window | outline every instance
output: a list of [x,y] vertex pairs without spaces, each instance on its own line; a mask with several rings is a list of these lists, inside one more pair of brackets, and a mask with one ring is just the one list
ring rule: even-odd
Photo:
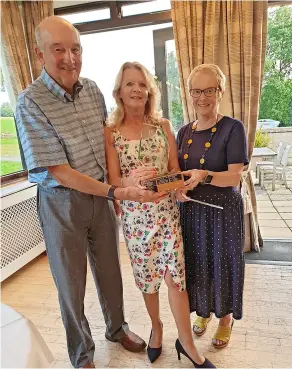
[[169,0],[159,0],[155,1],[142,1],[133,3],[120,1],[105,2],[103,6],[110,6],[110,18],[98,21],[92,21],[91,14],[96,11],[99,4],[95,3],[91,5],[85,4],[78,6],[55,9],[55,13],[69,20],[68,12],[71,17],[78,14],[78,22],[76,26],[80,33],[83,50],[83,67],[80,75],[90,78],[96,82],[104,95],[108,111],[112,111],[115,105],[112,93],[115,78],[122,64],[127,61],[137,61],[144,65],[156,78],[158,86],[161,92],[161,106],[164,117],[170,119],[176,131],[183,123],[183,111],[180,93],[180,88],[173,33]]
[[184,124],[183,119],[183,109],[180,90],[180,86],[178,68],[176,57],[175,47],[175,43],[173,39],[166,41],[166,70],[168,98],[168,108],[169,118],[173,125],[175,130],[178,131],[180,127]]
[[264,76],[259,115],[258,127],[269,128],[292,126],[292,45],[291,41],[292,37],[292,5],[284,5],[286,6],[272,7],[268,8],[268,25],[267,48],[265,64]]
[[[156,60],[157,49],[154,45],[153,32],[163,31],[168,33],[169,37],[173,39],[171,23],[167,24],[139,27],[122,30],[98,33],[87,35],[81,35],[81,41],[83,48],[83,65],[81,73],[82,76],[90,78],[96,82],[104,95],[108,111],[111,112],[115,105],[115,102],[112,96],[112,91],[114,86],[115,78],[122,64],[127,61],[137,61],[144,65],[151,73],[157,77],[158,84],[162,93],[162,100],[167,102],[170,99],[165,96],[163,84],[166,86],[166,81],[159,72],[157,66],[160,62]],[[166,62],[169,66],[167,68],[169,80],[169,92],[174,99],[173,103],[181,104],[179,91],[178,74],[174,49],[174,42],[172,39],[166,46],[163,41],[161,45],[163,50],[167,48],[167,58],[164,58],[161,62],[163,64],[161,69],[166,70]],[[180,112],[174,110],[173,105],[171,106],[170,110],[164,109],[164,116],[171,119]],[[181,109],[181,117],[178,117],[176,122],[172,122],[176,129],[183,121],[182,106]]]
[[87,35],[81,35],[81,41],[83,49],[83,65],[81,75],[90,78],[96,82],[104,95],[108,111],[111,111],[116,104],[112,96],[112,91],[114,86],[115,78],[122,64],[127,61],[137,61],[144,65],[151,73],[155,75],[154,51],[152,30],[169,26],[169,24],[165,25],[149,26],[133,28],[122,30],[98,33]]
[[183,110],[180,91],[179,76],[177,63],[175,49],[175,44],[173,36],[173,31],[172,27],[152,31],[153,32],[155,55],[155,68],[158,79],[161,83],[163,116],[171,121],[175,131],[178,131],[183,124]]
[[86,22],[95,21],[99,20],[110,19],[110,11],[109,7],[104,9],[100,9],[82,12],[78,13],[68,14],[62,15],[62,17],[73,24],[82,23],[86,20]]
[[135,4],[127,5],[122,6],[122,13],[123,17],[135,15],[140,14],[144,14],[152,12],[156,12],[171,9],[170,0],[155,0],[157,1],[153,1]]
[[1,120],[1,166],[0,170],[1,172],[1,176],[12,174],[24,170],[22,163],[15,123],[13,112],[9,101],[8,94],[6,89],[2,72],[2,68],[0,68],[1,85],[0,88],[1,114],[0,118]]
[[[292,5],[286,5],[268,7],[268,13],[267,24],[268,28],[266,56],[264,70],[264,74],[259,111],[259,116],[255,138],[255,148],[250,166],[255,186],[257,202],[259,207],[259,226],[263,239],[277,239],[281,233],[282,238],[291,238],[291,225],[285,212],[289,205],[282,190],[290,192],[285,187],[284,178],[287,178],[287,185],[291,190],[291,150],[289,156],[284,155],[285,149],[291,144],[292,118],[292,46],[291,42],[292,36]],[[279,168],[283,168],[283,174],[279,175]],[[273,168],[274,160],[276,160],[275,172]],[[273,182],[273,173],[277,174]],[[278,155],[272,157],[273,153]],[[263,199],[269,201],[258,201]]]

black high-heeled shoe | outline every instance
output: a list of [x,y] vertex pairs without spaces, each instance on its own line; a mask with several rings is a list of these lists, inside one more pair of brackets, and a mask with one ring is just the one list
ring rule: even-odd
[[178,358],[179,361],[181,359],[180,354],[182,354],[188,358],[193,364],[195,368],[216,368],[206,357],[204,363],[199,365],[191,359],[184,349],[179,340],[178,338],[175,343],[175,347],[177,352]]
[[[148,345],[147,348],[147,354],[149,359],[151,363],[155,362],[159,357],[161,355],[162,349],[162,344],[160,347],[156,348],[151,348],[149,345],[151,340],[152,334],[152,330],[151,328],[151,332]],[[162,323],[162,327],[163,329],[163,325]]]

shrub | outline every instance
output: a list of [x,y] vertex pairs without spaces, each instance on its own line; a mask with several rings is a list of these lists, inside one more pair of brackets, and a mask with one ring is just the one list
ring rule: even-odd
[[267,147],[271,144],[272,140],[268,133],[264,131],[261,128],[256,131],[255,139],[255,143],[254,147],[258,148],[261,147]]

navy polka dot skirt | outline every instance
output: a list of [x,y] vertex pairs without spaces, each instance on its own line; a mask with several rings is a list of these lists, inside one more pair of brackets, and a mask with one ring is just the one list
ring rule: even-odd
[[235,319],[241,319],[244,281],[244,225],[243,204],[241,195],[235,187],[221,188],[207,185],[197,187],[194,191],[194,197],[190,191],[187,195],[198,200],[222,206],[223,210],[190,202],[180,203],[181,219],[185,252],[186,274],[186,280],[191,312],[196,312],[199,316],[207,318],[212,311],[219,318],[231,313]]

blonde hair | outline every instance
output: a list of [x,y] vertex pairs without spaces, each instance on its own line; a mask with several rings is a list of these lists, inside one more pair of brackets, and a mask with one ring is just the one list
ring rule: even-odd
[[157,111],[157,107],[160,101],[160,93],[158,88],[152,75],[143,65],[138,62],[125,62],[121,67],[116,78],[113,93],[112,93],[117,105],[113,112],[109,116],[107,123],[108,126],[113,127],[120,125],[123,121],[125,113],[123,103],[119,96],[120,89],[124,71],[127,69],[136,69],[142,72],[142,73],[145,78],[148,91],[148,99],[145,106],[145,114],[146,122],[151,123],[158,123],[161,119],[161,111]]
[[218,85],[219,88],[221,92],[224,92],[225,90],[226,77],[222,71],[217,65],[213,64],[201,64],[194,68],[191,73],[189,77],[188,76],[187,84],[189,91],[191,88],[191,83],[194,76],[199,72],[204,71],[208,71],[212,73],[216,78]]

